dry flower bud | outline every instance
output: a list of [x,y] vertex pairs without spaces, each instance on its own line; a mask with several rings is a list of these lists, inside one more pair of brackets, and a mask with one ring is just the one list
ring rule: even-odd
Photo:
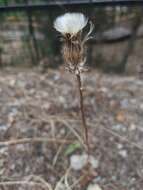
[[88,21],[87,17],[86,17],[81,13],[67,13],[63,15],[58,17],[57,18],[54,23],[54,27],[57,31],[61,33],[63,37],[63,46],[62,51],[64,60],[67,65],[66,67],[70,72],[77,73],[82,72],[85,70],[83,68],[86,60],[85,55],[85,42],[89,39],[89,35],[90,35],[93,29],[93,25],[90,25],[90,30],[86,36],[82,39],[82,32],[83,28],[87,25]]

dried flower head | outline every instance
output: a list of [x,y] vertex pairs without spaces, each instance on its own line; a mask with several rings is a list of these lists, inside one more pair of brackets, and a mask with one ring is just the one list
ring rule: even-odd
[[68,34],[75,35],[80,31],[87,25],[88,19],[81,13],[67,13],[63,15],[58,17],[55,21],[54,24],[54,28],[58,31],[64,35]]
[[90,21],[90,30],[84,38],[82,36],[82,32],[83,28],[87,25],[88,21],[87,17],[86,17],[81,13],[67,13],[63,15],[58,17],[57,18],[54,23],[54,28],[59,32],[62,34],[64,43],[63,44],[63,56],[65,61],[67,65],[67,69],[71,72],[77,73],[82,71],[84,70],[83,67],[85,63],[86,59],[85,54],[85,42],[91,37],[89,37],[91,33],[93,30],[93,25]]

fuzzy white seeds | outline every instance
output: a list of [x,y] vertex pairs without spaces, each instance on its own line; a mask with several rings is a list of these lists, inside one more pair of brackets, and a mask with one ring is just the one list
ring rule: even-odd
[[58,17],[57,18],[54,23],[54,27],[56,30],[64,35],[64,34],[69,33],[72,35],[74,35],[78,33],[80,31],[87,25],[88,19],[81,13],[67,13],[63,15]]

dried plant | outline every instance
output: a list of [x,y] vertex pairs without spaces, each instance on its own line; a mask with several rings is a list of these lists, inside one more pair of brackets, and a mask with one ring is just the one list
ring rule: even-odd
[[73,73],[76,77],[78,86],[80,102],[80,108],[82,123],[84,132],[84,136],[85,142],[87,146],[88,153],[89,155],[89,149],[88,130],[85,115],[84,106],[83,95],[83,91],[81,77],[81,73],[87,71],[85,67],[86,59],[86,50],[85,43],[91,38],[91,34],[93,30],[94,26],[93,26],[92,22],[89,22],[90,26],[90,29],[88,33],[84,36],[83,35],[83,30],[88,23],[88,19],[81,13],[67,13],[63,15],[58,17],[57,18],[54,23],[54,28],[59,32],[62,34],[62,39],[63,43],[62,52],[64,60],[66,64],[66,68],[69,72]]

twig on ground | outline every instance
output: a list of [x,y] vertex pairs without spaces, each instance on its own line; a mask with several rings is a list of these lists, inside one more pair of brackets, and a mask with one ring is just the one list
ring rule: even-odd
[[[58,149],[55,156],[54,156],[52,165],[55,166],[57,162],[59,155],[61,152],[64,146],[64,144],[61,144]],[[69,133],[68,132],[65,138],[66,138],[71,134],[71,130]]]
[[[51,132],[52,138],[56,139],[55,125],[55,124],[54,120],[50,120],[51,130]],[[53,142],[55,147],[56,149],[57,147],[57,143],[55,142],[57,141]]]
[[30,175],[29,177],[28,175],[27,181],[31,181],[31,180],[35,181],[39,181],[43,186],[47,188],[47,190],[53,190],[52,186],[50,185],[52,184],[50,184],[41,177],[39,176],[34,175]]
[[[115,132],[114,131],[107,128],[100,124],[100,121],[99,124],[100,128],[101,128],[112,135],[120,139],[125,142],[126,142],[130,145],[139,149],[143,151],[143,149],[142,145],[140,145],[134,142],[132,142],[126,137],[124,137]],[[88,122],[88,125],[94,127],[95,127],[95,124],[94,124],[90,122]]]
[[6,146],[20,144],[33,143],[38,142],[40,143],[45,142],[49,143],[48,142],[50,143],[57,142],[55,143],[66,144],[64,143],[68,144],[74,141],[70,140],[64,140],[66,139],[62,140],[60,139],[56,139],[45,137],[35,137],[37,138],[33,137],[35,138],[24,138],[20,139],[12,140],[1,142],[0,141],[0,146]]
[[0,186],[8,186],[17,185],[21,185],[34,186],[40,186],[44,188],[42,184],[34,182],[22,181],[7,181],[3,182],[0,182]]
[[66,175],[69,175],[69,173],[71,169],[70,166],[66,171],[65,173],[60,179],[57,183],[54,189],[55,190],[59,190],[59,186],[60,187],[62,183],[65,178]]
[[84,142],[76,130],[72,127],[70,125],[66,120],[61,120],[60,118],[60,120],[64,125],[68,127],[68,128],[77,138],[82,145],[86,148]]

